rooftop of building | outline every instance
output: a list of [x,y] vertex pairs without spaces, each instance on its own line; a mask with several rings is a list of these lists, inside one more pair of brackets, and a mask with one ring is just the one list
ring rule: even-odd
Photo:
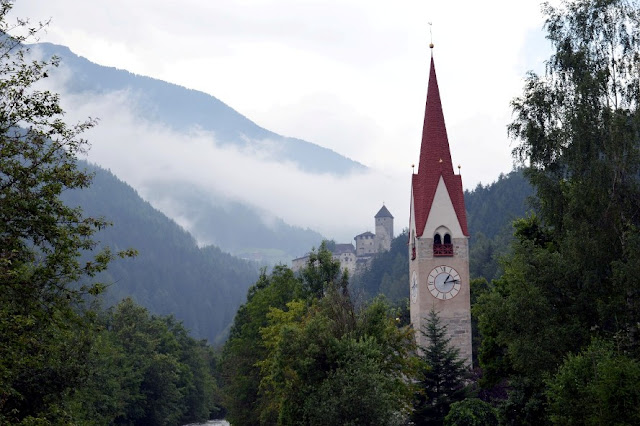
[[332,252],[335,254],[351,253],[355,253],[355,249],[353,245],[354,244],[348,243],[344,244],[335,244],[335,248]]
[[355,236],[354,239],[362,238],[367,237],[376,237],[374,236],[376,235],[369,231],[367,231],[361,234]]
[[434,61],[432,55],[431,62],[424,121],[418,172],[412,176],[412,191],[414,199],[415,220],[417,236],[422,236],[439,181],[443,179],[445,185],[464,235],[468,236],[467,222],[461,176],[454,173],[444,117],[435,69]]
[[375,216],[375,218],[382,218],[384,217],[393,218],[392,214],[391,214],[384,204],[383,205],[382,207]]

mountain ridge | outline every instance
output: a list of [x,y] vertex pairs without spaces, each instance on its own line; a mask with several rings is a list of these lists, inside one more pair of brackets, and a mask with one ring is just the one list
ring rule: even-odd
[[103,93],[132,87],[143,97],[141,105],[147,114],[146,118],[168,124],[175,130],[190,130],[195,126],[203,130],[214,132],[219,143],[245,146],[252,140],[269,140],[280,144],[279,155],[283,155],[282,160],[292,161],[305,171],[313,173],[332,173],[341,175],[368,170],[366,166],[325,147],[298,138],[283,136],[262,127],[216,97],[199,90],[193,89],[151,77],[136,74],[126,70],[96,64],[85,58],[76,54],[66,46],[42,42],[30,46],[38,49],[46,56],[59,56],[62,65],[68,67],[73,73],[73,78],[68,84],[67,88],[76,93],[89,92]]

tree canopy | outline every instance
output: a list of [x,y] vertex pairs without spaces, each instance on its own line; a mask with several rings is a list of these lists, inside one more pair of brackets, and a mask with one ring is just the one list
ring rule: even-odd
[[134,255],[133,249],[113,254],[107,246],[96,252],[95,232],[109,225],[102,217],[85,217],[80,209],[67,206],[60,197],[64,191],[89,187],[93,175],[78,166],[78,155],[87,148],[87,141],[81,138],[81,133],[96,124],[92,119],[73,125],[65,123],[57,94],[38,88],[38,82],[48,77],[58,64],[57,58],[39,60],[31,58],[27,43],[48,24],[17,20],[15,24],[6,21],[14,1],[0,0],[0,424],[34,425],[65,424],[180,424],[208,419],[215,410],[214,357],[206,345],[189,337],[183,326],[171,317],[151,317],[145,309],[127,299],[111,312],[101,311],[96,297],[104,292],[106,284],[96,279],[114,257]]
[[[638,240],[640,236],[640,116],[640,9],[637,1],[619,0],[573,0],[561,2],[559,6],[543,5],[547,34],[556,52],[548,59],[545,75],[528,74],[522,96],[513,101],[514,120],[508,131],[519,142],[513,152],[535,189],[537,213],[516,222],[513,253],[505,259],[503,276],[493,282],[492,290],[481,296],[475,311],[483,337],[480,353],[485,385],[507,386],[508,398],[502,405],[503,421],[516,424],[543,424],[554,421],[566,424],[559,416],[549,416],[549,394],[545,377],[559,374],[553,383],[560,383],[569,365],[557,370],[566,363],[577,364],[571,356],[587,348],[593,338],[616,343],[616,356],[637,358],[640,353],[638,334],[640,293]],[[553,402],[568,396],[564,394],[553,394]],[[624,396],[633,402],[638,397],[632,393]],[[628,380],[637,388],[635,376],[627,376]],[[602,406],[605,410],[618,410],[620,406]]]
[[83,277],[91,277],[104,269],[113,255],[107,248],[86,262],[80,262],[81,252],[94,248],[93,233],[107,224],[102,218],[83,217],[80,210],[67,207],[59,198],[62,191],[69,188],[79,188],[88,186],[92,177],[77,167],[77,154],[83,151],[88,143],[79,135],[96,123],[92,119],[70,126],[65,123],[57,94],[36,89],[36,83],[47,77],[51,67],[57,66],[57,58],[42,61],[30,60],[24,42],[36,36],[47,23],[31,24],[20,19],[14,24],[7,22],[7,16],[13,4],[12,0],[1,0],[0,6],[0,138],[0,303],[0,422],[16,423],[28,417],[57,416],[58,404],[65,394],[84,378],[91,334],[82,325],[88,318],[79,308],[85,300],[85,296],[100,294],[104,288],[102,284],[87,280],[77,285]]
[[228,418],[233,424],[396,424],[406,419],[413,395],[411,380],[406,379],[415,375],[414,336],[408,327],[399,325],[394,311],[380,298],[359,309],[355,307],[347,290],[345,277],[324,244],[310,258],[307,266],[298,277],[285,267],[277,267],[271,275],[264,274],[250,290],[246,304],[239,310],[229,339],[225,346],[222,363],[224,382],[223,391],[228,399]]

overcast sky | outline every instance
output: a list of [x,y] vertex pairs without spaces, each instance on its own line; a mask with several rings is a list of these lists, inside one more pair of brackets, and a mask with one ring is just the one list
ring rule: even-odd
[[[545,40],[539,2],[534,0],[463,0],[455,1],[411,0],[384,1],[372,0],[90,0],[17,0],[12,15],[38,20],[53,19],[41,40],[61,44],[94,62],[165,80],[213,95],[263,127],[280,134],[300,138],[334,150],[375,169],[378,173],[399,181],[395,196],[402,207],[389,206],[404,219],[398,228],[404,227],[412,162],[417,164],[427,86],[431,37],[435,46],[433,51],[454,165],[461,164],[464,187],[472,190],[479,182],[490,183],[513,167],[510,152],[514,145],[506,136],[506,126],[511,119],[509,101],[522,92],[523,77],[528,70],[541,71],[550,51]],[[383,200],[374,199],[371,204],[378,206]],[[289,220],[285,213],[275,213]]]

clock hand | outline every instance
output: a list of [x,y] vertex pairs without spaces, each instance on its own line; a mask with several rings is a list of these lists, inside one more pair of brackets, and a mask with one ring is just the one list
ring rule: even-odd
[[459,280],[453,279],[450,275],[444,282],[445,284],[450,282],[457,283],[459,282]]

